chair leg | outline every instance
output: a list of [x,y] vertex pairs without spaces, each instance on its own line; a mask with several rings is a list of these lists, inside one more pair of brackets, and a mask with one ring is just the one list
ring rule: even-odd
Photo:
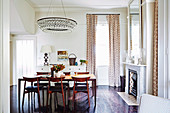
[[89,94],[89,90],[88,93],[88,98],[89,108],[90,106],[90,101]]
[[56,111],[56,93],[58,92],[55,92],[54,95],[54,108]]
[[41,107],[40,96],[40,92],[38,90],[38,95],[39,107],[39,112],[41,112]]
[[28,94],[28,109],[29,113],[30,113],[30,91]]
[[90,108],[90,100],[89,93],[89,89],[88,82],[86,80],[87,86],[88,99],[89,106]]
[[35,108],[35,91],[34,93],[34,110]]
[[33,113],[33,100],[32,91],[31,94],[31,112]]
[[50,109],[52,109],[52,92],[50,95]]
[[68,102],[68,106],[69,104],[70,92],[69,86],[68,84],[68,100],[67,98]]
[[75,92],[73,90],[73,99],[72,97],[73,101],[72,107],[74,107],[74,102],[75,104],[74,100],[75,102]]
[[46,113],[48,113],[48,106],[49,94],[47,90],[47,95],[46,108]]
[[43,108],[44,106],[44,89],[42,89],[42,94],[43,98],[42,96],[43,100]]
[[64,108],[65,108],[65,104],[64,93],[62,89],[62,95]]
[[64,90],[64,92],[65,104],[66,106],[66,90]]
[[22,106],[22,111],[23,109],[25,96],[25,90],[23,94]]
[[74,81],[73,94],[73,99],[72,97],[73,102],[72,107],[74,107],[75,95],[75,81]]
[[57,105],[58,107],[58,100],[57,91],[56,94]]

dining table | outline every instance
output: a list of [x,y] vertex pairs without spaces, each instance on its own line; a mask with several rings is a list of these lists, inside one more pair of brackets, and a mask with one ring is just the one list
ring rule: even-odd
[[[96,76],[93,74],[86,74],[86,76],[90,76],[90,78],[91,79],[87,80],[92,82],[92,88],[91,86],[92,90],[92,97],[94,97],[94,107],[96,107]],[[20,113],[20,108],[21,108],[20,104],[21,100],[20,101],[21,97],[21,82],[24,82],[24,78],[22,77],[20,78],[18,78],[18,109],[19,113]],[[35,76],[38,77],[36,76],[40,77],[39,81],[48,81],[48,78],[46,78],[50,76],[49,75],[45,75],[47,76],[43,75],[38,76],[40,75],[34,75],[35,78]],[[72,81],[73,81],[72,76],[81,76],[79,75],[65,75],[65,77],[63,81],[69,81],[67,82]]]

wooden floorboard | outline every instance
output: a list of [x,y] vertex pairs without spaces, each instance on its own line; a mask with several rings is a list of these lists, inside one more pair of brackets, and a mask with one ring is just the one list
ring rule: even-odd
[[[128,106],[124,101],[117,93],[118,92],[120,92],[120,88],[116,88],[107,86],[98,86],[97,91],[97,105],[98,106],[94,107],[93,97],[92,96],[90,100],[91,104],[90,109],[88,106],[87,95],[82,93],[77,95],[76,103],[74,109],[72,107],[72,102],[70,97],[69,100],[69,106],[67,102],[67,106],[68,105],[66,109],[63,109],[62,99],[61,98],[61,94],[57,94],[59,103],[55,110],[54,103],[54,98],[52,98],[52,104],[51,108],[52,108],[51,110],[49,106],[49,112],[52,113],[137,113],[138,109],[138,107],[136,106]],[[14,86],[10,87],[10,107],[11,113],[18,113],[18,109],[17,94],[17,86]],[[27,99],[28,96],[26,95],[24,106],[24,113],[38,113],[38,103],[36,98],[36,108],[31,107],[31,103],[29,107]],[[42,112],[44,108],[42,108]],[[45,103],[46,105],[46,102]]]

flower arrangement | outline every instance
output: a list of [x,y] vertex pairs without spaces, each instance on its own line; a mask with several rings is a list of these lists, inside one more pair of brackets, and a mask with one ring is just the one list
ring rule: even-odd
[[65,65],[61,64],[57,64],[55,67],[53,64],[53,67],[56,73],[57,73],[65,68]]
[[86,60],[80,60],[82,66],[82,62],[83,63],[87,64],[89,62]]

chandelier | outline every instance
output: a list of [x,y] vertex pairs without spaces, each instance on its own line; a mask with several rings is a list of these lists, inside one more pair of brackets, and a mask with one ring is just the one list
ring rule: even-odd
[[[66,14],[64,8],[64,6],[62,0],[61,1],[65,17],[61,17],[51,16],[43,17],[37,20],[37,23],[39,27],[43,32],[50,33],[65,32],[72,32],[75,27],[76,27],[77,23],[75,20],[68,18],[66,18]],[[49,11],[51,7],[51,6],[50,4]],[[52,4],[52,0],[51,0],[51,4]]]

